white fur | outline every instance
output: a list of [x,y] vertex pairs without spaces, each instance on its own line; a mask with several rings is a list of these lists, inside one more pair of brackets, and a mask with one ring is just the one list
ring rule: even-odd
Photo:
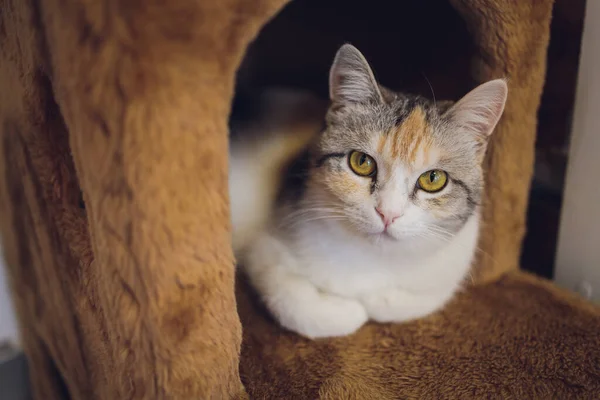
[[[266,112],[258,117],[259,119],[243,127],[244,135],[230,143],[229,187],[233,233],[232,241],[234,253],[239,254],[252,242],[256,233],[262,230],[269,218],[278,190],[278,181],[282,167],[287,161],[304,148],[306,144],[319,130],[323,113],[319,112],[323,106],[322,102],[309,93],[295,90],[273,89],[264,92],[260,100]],[[303,120],[297,123],[299,109]]]
[[[355,332],[369,319],[380,322],[401,322],[426,316],[443,307],[460,287],[469,270],[477,244],[479,221],[478,209],[455,236],[434,231],[435,217],[409,201],[407,197],[419,175],[431,167],[410,171],[400,161],[388,166],[389,174],[382,173],[382,187],[378,198],[358,199],[353,207],[341,207],[320,187],[311,187],[305,197],[319,205],[314,212],[302,212],[312,209],[310,205],[275,218],[272,214],[275,196],[273,179],[269,176],[278,163],[260,160],[275,160],[279,150],[279,142],[273,141],[254,147],[241,145],[232,147],[230,179],[234,249],[237,259],[269,310],[283,327],[309,338],[344,336]],[[403,215],[387,228],[387,234],[381,234],[384,226],[374,207],[379,205],[387,211]],[[433,196],[422,191],[418,196]],[[451,190],[451,182],[444,190]],[[340,219],[341,209],[346,215]]]
[[268,230],[263,230],[249,252],[244,255],[243,263],[253,284],[261,294],[266,305],[283,326],[309,338],[341,336],[353,333],[369,319],[381,322],[401,322],[425,316],[441,308],[459,288],[469,270],[476,247],[478,233],[479,217],[475,214],[451,241],[429,242],[435,252],[409,252],[403,246],[383,245],[351,234],[334,222],[322,219],[301,223],[290,238]]
[[245,148],[242,144],[231,147],[229,185],[233,233],[232,238],[234,253],[239,253],[250,243],[255,233],[262,230],[269,216],[271,207],[275,198],[276,190],[264,163],[256,162],[261,158],[249,148]]
[[[383,200],[396,205],[403,216],[387,228],[388,235],[382,235],[383,223],[374,210],[373,205],[367,202],[352,210],[351,218],[328,218],[328,210],[317,208],[317,213],[301,214],[292,219],[268,217],[268,209],[273,203],[256,208],[256,199],[248,202],[248,193],[257,193],[252,187],[260,181],[259,177],[249,177],[256,169],[234,158],[232,162],[232,176],[235,180],[229,185],[246,201],[234,201],[232,214],[251,217],[254,225],[245,227],[241,218],[233,220],[234,238],[237,232],[252,232],[252,243],[242,251],[238,245],[236,256],[268,308],[282,326],[309,338],[341,336],[353,333],[369,319],[380,322],[400,322],[423,317],[443,307],[459,288],[469,270],[477,244],[479,217],[478,210],[456,235],[427,234],[434,221],[425,211],[407,201],[409,187],[404,188],[402,182],[413,182],[422,171],[414,171],[411,179],[406,179],[406,169],[399,164],[387,183],[389,190],[382,189]],[[326,195],[318,188],[312,187],[305,197],[322,202]],[[355,224],[350,229],[346,224],[349,220]],[[324,203],[333,204],[331,198]],[[234,209],[243,205],[244,209]]]

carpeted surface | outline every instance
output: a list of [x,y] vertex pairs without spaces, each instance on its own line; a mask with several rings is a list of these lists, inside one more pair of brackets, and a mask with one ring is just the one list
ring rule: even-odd
[[447,399],[495,398],[502,399],[595,399],[600,391],[600,309],[555,287],[551,283],[520,272],[512,272],[493,283],[473,287],[460,295],[445,310],[423,320],[397,325],[368,324],[351,337],[311,342],[292,333],[284,332],[273,323],[245,283],[238,283],[238,306],[244,330],[240,369],[242,380],[250,396],[257,399]]

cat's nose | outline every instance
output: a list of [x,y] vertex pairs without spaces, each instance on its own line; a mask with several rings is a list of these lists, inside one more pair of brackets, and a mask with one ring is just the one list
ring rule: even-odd
[[382,220],[386,228],[390,225],[398,218],[402,216],[402,213],[398,212],[395,212],[387,210],[383,210],[379,207],[375,207],[375,210]]

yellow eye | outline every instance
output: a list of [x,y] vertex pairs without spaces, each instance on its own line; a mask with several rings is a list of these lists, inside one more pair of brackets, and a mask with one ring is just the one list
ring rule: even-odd
[[349,165],[353,172],[360,176],[373,176],[376,171],[376,163],[374,159],[370,156],[365,153],[357,151],[352,151],[349,156]]
[[441,170],[431,170],[422,174],[418,179],[417,183],[419,188],[427,192],[432,193],[438,192],[442,190],[446,185],[448,180],[447,173]]

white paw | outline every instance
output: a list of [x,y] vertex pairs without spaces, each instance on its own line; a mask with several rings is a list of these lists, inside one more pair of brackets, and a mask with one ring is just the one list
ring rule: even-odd
[[356,301],[342,298],[326,294],[320,294],[319,298],[303,305],[304,313],[297,313],[285,327],[311,339],[330,337],[336,337],[350,335],[356,331],[368,321],[368,315],[363,305]]
[[443,301],[435,296],[427,296],[417,295],[398,289],[388,289],[364,296],[361,300],[367,311],[369,318],[380,323],[398,322],[402,322],[426,316],[434,311],[442,305]]
[[273,298],[268,299],[268,306],[282,326],[301,335],[311,339],[345,336],[353,333],[368,321],[367,313],[363,305],[357,301],[319,292],[314,286],[306,281],[295,281],[294,284],[290,284],[287,289],[281,292],[277,299]]
[[368,319],[367,313],[364,306],[357,300],[348,299],[321,292],[307,278],[288,272],[294,269],[296,261],[282,242],[270,236],[266,235],[256,241],[246,260],[246,271],[254,287],[260,294],[269,311],[281,325],[289,330],[311,339],[349,335],[359,329]]

